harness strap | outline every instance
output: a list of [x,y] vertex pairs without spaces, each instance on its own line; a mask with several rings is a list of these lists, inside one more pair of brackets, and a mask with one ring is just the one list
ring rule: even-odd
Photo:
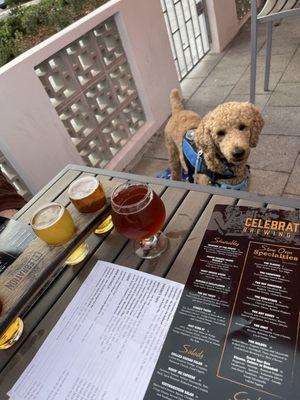
[[246,167],[247,167],[246,174],[242,181],[239,183],[234,185],[230,185],[225,183],[216,184],[216,186],[220,187],[222,189],[228,189],[241,191],[245,191],[247,188],[249,181],[250,172],[250,168],[248,164]]
[[183,139],[182,146],[183,153],[186,164],[188,170],[189,182],[194,183],[194,175],[197,176],[197,174],[204,174],[210,178],[210,184],[213,186],[217,184],[217,180],[224,179],[231,179],[235,177],[234,173],[230,168],[228,161],[224,162],[226,169],[225,173],[221,174],[217,172],[211,171],[207,166],[203,154],[202,150],[199,151],[196,146],[194,140],[194,136],[196,129],[192,129],[188,130]]
[[190,183],[194,183],[194,174],[196,175],[203,170],[203,164],[204,160],[202,156],[202,151],[198,151],[195,145],[194,140],[194,134],[197,129],[192,129],[187,131],[183,139],[182,146],[183,153],[185,161],[188,171],[188,178]]

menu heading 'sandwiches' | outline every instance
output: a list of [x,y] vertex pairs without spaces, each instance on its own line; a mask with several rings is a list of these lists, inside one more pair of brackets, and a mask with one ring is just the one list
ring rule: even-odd
[[300,211],[292,212],[219,205],[215,208],[189,277],[176,313],[144,399],[149,400],[162,399],[191,400],[267,400],[271,399],[300,400],[300,348],[299,339],[300,321],[299,314],[300,298],[298,294],[300,279]]

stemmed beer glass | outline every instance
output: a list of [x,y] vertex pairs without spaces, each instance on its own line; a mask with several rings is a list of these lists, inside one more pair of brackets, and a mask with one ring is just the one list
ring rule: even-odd
[[163,226],[165,220],[166,214],[165,208],[163,202],[151,188],[148,184],[128,182],[118,186],[113,192],[111,197],[112,215],[114,225],[117,231],[130,239],[135,239],[134,247],[135,253],[140,257],[146,259],[152,259],[158,257],[167,249],[168,243],[167,237],[160,231]]

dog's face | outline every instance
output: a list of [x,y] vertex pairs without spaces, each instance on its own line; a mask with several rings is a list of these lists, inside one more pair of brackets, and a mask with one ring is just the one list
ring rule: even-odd
[[227,161],[233,164],[237,164],[242,162],[246,160],[249,156],[250,152],[250,138],[251,136],[250,127],[243,121],[236,123],[236,121],[232,121],[228,120],[228,122],[215,127],[210,132],[212,140],[216,148],[216,151],[221,155],[226,158]]
[[258,109],[250,103],[245,103],[232,102],[222,104],[203,118],[197,130],[195,138],[196,144],[209,154],[209,151],[216,153],[221,157],[224,157],[229,163],[238,165],[246,161],[249,156],[251,147],[256,147],[260,133],[264,124],[263,119]]

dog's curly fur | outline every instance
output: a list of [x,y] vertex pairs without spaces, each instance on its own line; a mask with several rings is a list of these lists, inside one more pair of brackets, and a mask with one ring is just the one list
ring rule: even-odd
[[[185,133],[190,129],[196,129],[194,140],[196,145],[199,150],[203,150],[203,155],[208,168],[213,172],[224,173],[225,169],[224,163],[221,161],[223,157],[231,164],[235,177],[231,179],[218,180],[218,183],[226,183],[232,185],[236,185],[242,181],[246,173],[246,162],[250,153],[250,148],[256,147],[259,139],[259,136],[264,125],[264,121],[258,109],[252,104],[245,102],[230,102],[222,104],[202,118],[194,112],[190,111],[184,109],[178,89],[173,89],[170,96],[172,111],[172,115],[167,124],[165,130],[165,136],[169,159],[169,164],[171,171],[172,179],[177,180],[181,180],[181,167],[187,172],[187,168],[182,151],[182,143]],[[209,185],[209,178],[204,174],[197,174],[196,183]]]

